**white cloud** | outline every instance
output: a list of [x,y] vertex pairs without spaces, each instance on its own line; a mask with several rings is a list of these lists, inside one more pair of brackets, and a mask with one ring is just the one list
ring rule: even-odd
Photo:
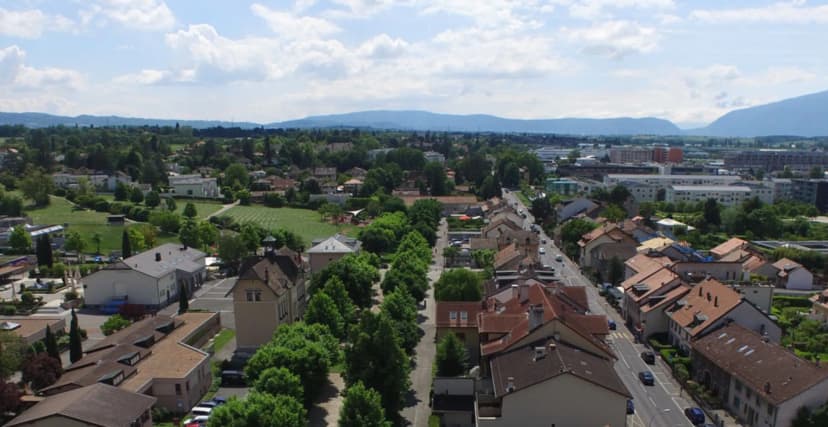
[[691,17],[700,21],[717,24],[736,23],[771,23],[794,24],[811,24],[828,23],[828,5],[808,6],[805,1],[798,0],[787,2],[778,2],[762,7],[755,7],[713,10],[696,10],[691,13]]
[[113,22],[128,28],[146,31],[161,31],[171,29],[175,24],[175,16],[164,0],[97,0],[79,12],[83,24],[97,23],[103,25]]
[[675,4],[673,0],[559,0],[559,3],[568,6],[569,14],[573,17],[591,20],[600,19],[608,19],[612,17],[612,13],[606,10],[640,9],[641,10],[670,10],[675,8]]
[[366,41],[359,47],[358,52],[364,56],[382,59],[400,56],[405,53],[409,46],[409,44],[404,40],[400,38],[392,38],[388,35],[384,33]]
[[659,35],[655,28],[643,26],[635,22],[619,20],[602,22],[586,28],[564,29],[564,34],[571,40],[582,45],[584,53],[608,57],[614,59],[621,59],[629,55],[639,53],[648,53],[654,51],[658,45]]
[[258,3],[251,4],[251,12],[265,20],[269,27],[273,32],[286,38],[297,39],[306,39],[311,38],[315,39],[333,34],[340,31],[339,27],[327,20],[320,18],[308,16],[297,16],[291,13],[271,9]]
[[410,4],[410,1],[378,0],[332,0],[334,4],[342,6],[346,10],[336,9],[329,11],[329,15],[334,17],[367,18],[392,6],[399,6],[403,4]]
[[12,89],[37,89],[47,87],[59,87],[73,89],[79,89],[83,83],[83,77],[77,71],[52,67],[42,68],[31,67],[25,64],[26,51],[15,45],[0,49],[0,86],[5,86]]
[[23,10],[8,10],[0,7],[0,35],[12,37],[27,38],[32,39],[39,38],[46,31],[67,31],[72,28],[73,22],[67,18],[61,15],[50,16],[37,9]]
[[117,84],[125,84],[130,85],[134,84],[143,85],[150,85],[191,82],[195,80],[196,69],[185,69],[175,72],[168,70],[148,69],[144,69],[136,73],[127,74],[119,76],[113,79],[113,82]]

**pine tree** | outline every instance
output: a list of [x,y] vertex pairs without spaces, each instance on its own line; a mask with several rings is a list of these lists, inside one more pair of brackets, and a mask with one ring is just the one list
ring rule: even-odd
[[83,357],[82,343],[82,339],[77,317],[74,307],[71,312],[70,335],[70,361],[73,363],[79,360]]
[[122,234],[122,258],[126,259],[132,256],[131,244],[128,233],[125,227]]
[[57,360],[61,360],[60,355],[57,344],[56,339],[48,324],[46,330],[45,340],[46,351],[49,356]]
[[187,312],[189,306],[187,290],[184,284],[180,285],[179,300],[179,305],[178,314],[182,314]]

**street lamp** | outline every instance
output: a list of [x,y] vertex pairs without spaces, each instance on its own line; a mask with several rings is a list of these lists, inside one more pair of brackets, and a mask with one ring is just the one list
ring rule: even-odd
[[651,426],[655,418],[659,415],[663,413],[664,414],[669,413],[671,410],[668,408],[667,408],[660,412],[658,412],[652,415],[650,420],[648,424],[646,425],[649,427]]

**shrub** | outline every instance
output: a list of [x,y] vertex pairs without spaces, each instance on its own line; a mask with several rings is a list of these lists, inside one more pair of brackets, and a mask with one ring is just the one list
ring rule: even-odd
[[125,328],[131,324],[132,322],[118,314],[115,314],[107,319],[101,326],[100,328],[103,334],[107,336],[115,332]]
[[5,316],[11,316],[16,314],[16,307],[12,305],[5,305],[0,309],[0,313]]
[[21,294],[21,301],[24,306],[30,306],[34,305],[35,301],[34,295],[30,291],[26,291]]
[[94,210],[98,212],[108,212],[110,208],[110,204],[107,200],[100,198],[95,201],[94,206]]
[[164,407],[158,406],[154,406],[151,411],[151,416],[153,423],[159,424],[170,421],[172,418],[172,414],[169,410]]
[[64,294],[64,301],[67,302],[72,301],[78,299],[79,296],[77,292],[73,290],[70,290],[65,293]]

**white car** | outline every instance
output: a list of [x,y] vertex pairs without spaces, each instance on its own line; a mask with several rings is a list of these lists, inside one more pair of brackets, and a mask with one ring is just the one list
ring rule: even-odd
[[540,247],[539,250],[540,254],[545,254],[546,252],[544,247]]
[[191,411],[191,413],[195,416],[209,416],[212,411],[213,408],[209,407],[201,406],[195,406]]
[[195,423],[205,425],[208,421],[208,416],[201,415],[193,417],[184,420],[182,425],[187,426]]

